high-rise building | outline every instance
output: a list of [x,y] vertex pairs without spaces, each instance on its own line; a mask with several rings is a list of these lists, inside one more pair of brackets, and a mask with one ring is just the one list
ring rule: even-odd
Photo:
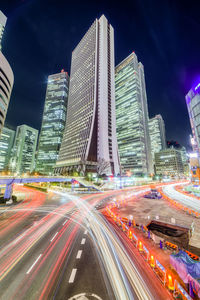
[[190,122],[192,131],[193,138],[192,139],[192,143],[193,151],[198,152],[199,158],[200,156],[200,83],[199,83],[190,90],[186,96],[186,102],[189,115]]
[[103,162],[106,167],[104,174],[119,173],[119,167],[116,135],[115,112],[115,96],[114,73],[114,33],[112,27],[103,14],[100,19],[96,19],[72,53],[69,93],[66,125],[58,160],[56,164],[56,173],[65,173],[71,170],[76,170],[81,172],[90,171],[97,171],[99,162]]
[[184,171],[184,169],[181,155],[180,151],[173,148],[168,148],[170,149],[161,150],[160,152],[156,153],[155,154],[155,163],[156,173],[157,175],[170,176],[177,176],[179,177],[183,175]]
[[3,34],[5,27],[7,19],[7,18],[2,12],[1,10],[0,13],[0,52],[2,47],[1,46],[1,45]]
[[153,160],[154,162],[154,154],[166,148],[166,143],[165,126],[164,121],[161,115],[159,114],[149,120],[149,129],[151,144],[151,151]]
[[68,95],[69,81],[69,77],[67,73],[62,70],[61,73],[50,75],[48,78],[48,82],[47,86],[45,103],[44,108],[43,117],[39,141],[37,160],[37,171],[44,174],[51,174],[57,160],[65,126],[66,119],[67,105]]
[[35,152],[36,150],[38,134],[38,130],[35,129],[26,125],[22,125],[17,127],[14,143],[12,154],[12,160],[11,158],[10,168],[12,172],[15,172],[19,174],[26,173],[30,173],[33,171],[34,167]]
[[4,125],[5,120],[10,99],[11,94],[14,80],[14,76],[11,68],[8,62],[3,54],[2,55],[1,48],[1,43],[5,25],[7,19],[4,14],[0,11],[0,136]]
[[148,123],[149,119],[145,84],[144,71],[143,65],[139,62],[135,53],[133,52],[119,64],[115,67],[115,85],[116,107],[116,114],[117,136],[119,154],[122,173],[126,173],[128,171],[135,175],[139,175],[151,173],[153,172],[152,164],[151,149]]
[[6,127],[4,127],[2,131],[1,137],[0,140],[0,171],[8,171],[9,167],[9,163],[11,156],[11,152],[13,145],[14,141],[15,131],[10,129]]

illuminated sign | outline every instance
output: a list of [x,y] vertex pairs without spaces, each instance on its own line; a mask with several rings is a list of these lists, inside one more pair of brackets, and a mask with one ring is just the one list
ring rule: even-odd
[[189,156],[191,158],[197,158],[198,156],[198,154],[196,153],[190,153]]

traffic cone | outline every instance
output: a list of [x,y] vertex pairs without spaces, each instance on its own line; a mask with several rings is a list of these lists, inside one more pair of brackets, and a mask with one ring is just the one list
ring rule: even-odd
[[153,255],[151,255],[150,260],[150,266],[153,268],[155,268],[155,260]]
[[173,291],[174,290],[174,286],[173,282],[172,277],[171,275],[168,275],[168,286],[169,290]]
[[128,235],[129,239],[132,240],[132,232],[129,228]]
[[122,225],[122,230],[125,231],[126,230],[126,226],[124,222]]
[[143,246],[141,241],[139,241],[139,251],[142,252],[143,252]]

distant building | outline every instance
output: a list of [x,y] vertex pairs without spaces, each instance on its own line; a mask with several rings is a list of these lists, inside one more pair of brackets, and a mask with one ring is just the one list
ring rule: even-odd
[[180,151],[183,165],[184,173],[184,175],[189,176],[189,156],[187,152],[185,147],[183,147],[185,146],[181,147],[179,151]]
[[15,131],[10,129],[6,127],[4,127],[0,138],[0,172],[4,171],[8,171],[9,167],[9,163],[11,156],[11,151],[13,147],[15,132]]
[[143,64],[139,63],[135,53],[133,52],[119,64],[115,67],[115,86],[116,108],[116,117],[117,137],[121,168],[122,168],[122,173],[130,172],[135,175],[139,175],[153,173],[150,140],[148,122],[149,122],[148,115],[148,111]]
[[11,171],[19,174],[26,173],[30,173],[33,171],[34,167],[35,152],[36,150],[38,134],[38,130],[35,129],[26,125],[22,125],[17,127],[16,134],[14,142],[14,144],[10,166]]
[[37,160],[37,171],[44,174],[49,174],[53,172],[53,168],[57,160],[65,126],[67,109],[68,92],[69,84],[69,77],[67,73],[62,70],[61,73],[50,75],[48,78],[48,82],[47,86],[45,104],[44,108],[43,117],[39,141]]
[[96,19],[72,53],[69,93],[67,115],[65,130],[55,170],[56,173],[65,174],[69,172],[77,171],[82,173],[89,172],[97,172],[99,163],[104,162],[107,166],[104,172],[106,175],[119,173],[119,166],[116,135],[115,98],[114,67],[114,32],[112,27],[103,14],[100,19]]
[[0,11],[0,52],[2,47],[2,45],[1,47],[2,39],[5,27],[7,21],[7,17],[1,12],[3,11]]
[[156,173],[157,175],[168,176],[178,176],[178,177],[183,175],[184,171],[181,155],[180,151],[172,148],[168,149],[162,150],[160,152],[156,153],[155,154],[155,163]]
[[164,121],[161,115],[156,115],[156,116],[150,119],[149,120],[149,129],[151,144],[151,150],[153,161],[155,161],[154,155],[160,151],[166,148],[166,143],[165,126]]
[[186,102],[189,116],[192,132],[192,144],[193,150],[194,152],[198,152],[199,157],[200,155],[200,83],[198,84],[190,90],[186,96]]

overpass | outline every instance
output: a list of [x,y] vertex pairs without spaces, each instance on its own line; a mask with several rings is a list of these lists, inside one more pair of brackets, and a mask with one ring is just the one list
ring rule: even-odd
[[4,196],[5,199],[8,200],[11,198],[12,194],[13,184],[23,184],[30,183],[49,182],[71,182],[69,183],[77,182],[89,190],[93,188],[94,189],[97,191],[101,191],[100,190],[93,186],[89,186],[75,178],[64,177],[60,176],[59,177],[55,176],[50,177],[46,176],[38,176],[36,177],[0,177],[0,185],[6,185]]

